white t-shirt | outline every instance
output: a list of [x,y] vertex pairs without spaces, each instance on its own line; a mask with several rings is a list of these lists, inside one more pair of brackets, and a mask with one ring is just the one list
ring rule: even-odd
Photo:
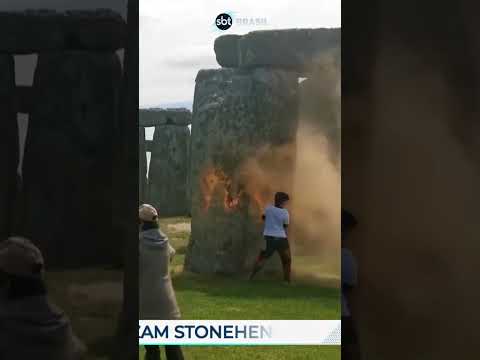
[[270,205],[266,209],[264,215],[265,215],[265,219],[264,236],[269,236],[281,238],[287,238],[286,232],[284,226],[289,224],[289,214],[287,210],[282,208],[278,208]]

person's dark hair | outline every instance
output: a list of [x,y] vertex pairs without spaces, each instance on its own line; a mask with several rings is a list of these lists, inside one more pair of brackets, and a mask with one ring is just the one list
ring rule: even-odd
[[47,290],[46,285],[43,279],[40,275],[42,269],[41,265],[35,267],[34,271],[38,270],[38,277],[27,277],[9,274],[4,272],[0,271],[0,283],[4,282],[8,284],[7,294],[7,298],[11,300],[21,299],[26,297],[47,295]]
[[154,221],[144,221],[142,225],[142,231],[144,231],[152,229],[158,229],[159,227],[158,221],[156,220]]
[[290,200],[289,196],[287,193],[281,192],[276,192],[274,200],[276,208],[277,207],[282,207],[284,203]]

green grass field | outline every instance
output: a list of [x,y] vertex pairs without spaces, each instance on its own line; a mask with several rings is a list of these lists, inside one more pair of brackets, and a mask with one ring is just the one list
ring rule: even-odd
[[[327,320],[340,318],[340,310],[338,280],[333,274],[335,270],[322,267],[314,257],[300,256],[294,259],[294,282],[290,285],[286,285],[279,279],[260,275],[255,281],[249,281],[244,278],[235,278],[194,274],[183,271],[183,265],[190,232],[188,218],[170,218],[160,220],[161,229],[168,235],[173,247],[178,251],[172,263],[172,276],[178,302],[184,319],[235,319],[239,320],[254,319],[258,320],[267,319],[323,319]],[[260,359],[290,360],[303,359],[321,360],[340,359],[340,347],[276,346],[264,347],[257,346],[235,347],[202,347],[185,347],[186,359],[218,360],[229,359],[237,360]],[[323,277],[316,277],[311,274],[323,274]]]
[[[183,319],[283,319],[320,319],[327,320],[340,318],[340,308],[338,282],[329,269],[324,269],[312,258],[305,256],[294,259],[294,270],[296,265],[301,270],[295,270],[292,284],[286,285],[278,278],[266,277],[259,274],[258,279],[249,282],[246,278],[235,278],[210,275],[201,275],[184,272],[183,267],[186,248],[190,234],[188,219],[184,218],[161,219],[160,224],[163,231],[167,233],[173,247],[178,251],[172,263],[172,273],[173,283],[181,310]],[[307,275],[324,272],[324,278]]]
[[114,337],[122,301],[122,275],[120,271],[100,269],[87,269],[83,270],[48,272],[46,276],[50,297],[68,316],[71,320],[74,331],[87,346],[89,351],[87,360],[107,360],[115,341]]
[[[294,256],[294,279],[292,285],[284,285],[279,278],[271,278],[261,275],[252,282],[242,278],[232,278],[194,274],[183,271],[183,264],[187,245],[190,234],[189,219],[183,218],[161,219],[161,227],[168,235],[177,252],[171,270],[176,294],[184,319],[340,319],[340,311],[338,283],[334,269],[325,268],[316,258],[305,256]],[[113,343],[121,301],[121,272],[102,269],[54,272],[46,274],[52,299],[70,316],[75,332],[89,347],[89,360],[106,360]],[[186,360],[250,360],[254,359],[271,360],[340,360],[340,347],[278,346],[210,347],[200,346],[184,348]],[[143,358],[143,348],[140,348],[140,358]],[[319,273],[323,276],[312,276]]]
[[[234,347],[183,347],[185,360],[340,360],[341,356],[340,347],[326,346],[268,346],[248,346]],[[143,359],[144,352],[142,348],[138,359]],[[164,355],[161,359],[165,359]]]

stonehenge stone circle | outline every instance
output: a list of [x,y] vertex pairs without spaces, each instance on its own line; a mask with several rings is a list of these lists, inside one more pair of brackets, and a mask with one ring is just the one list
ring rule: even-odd
[[[263,244],[261,217],[265,203],[272,201],[274,189],[265,184],[260,188],[249,189],[248,174],[242,171],[241,164],[257,155],[261,148],[286,145],[293,142],[296,134],[298,102],[298,83],[296,74],[282,70],[257,68],[250,71],[239,69],[202,70],[197,74],[192,123],[191,152],[191,172],[192,232],[186,260],[186,269],[196,272],[238,274],[250,267]],[[286,158],[282,160],[286,174],[293,169],[293,159]]]
[[187,176],[189,167],[188,148],[190,133],[187,126],[170,124],[156,126],[153,140],[151,144],[151,157],[149,171],[149,197],[150,201],[159,211],[160,217],[175,216],[184,216],[188,214],[187,193]]
[[[286,30],[257,31],[242,35],[225,35],[217,38],[214,45],[217,61],[223,69],[201,70],[197,74],[192,118],[190,187],[192,224],[192,232],[185,262],[187,270],[203,273],[239,274],[250,268],[258,252],[263,246],[261,214],[265,205],[272,202],[274,191],[289,191],[292,187],[296,149],[296,138],[299,121],[310,121],[316,129],[325,133],[329,139],[339,140],[339,99],[331,88],[336,85],[340,61],[340,29],[288,29]],[[265,180],[252,178],[263,171],[274,173],[273,186],[269,187]],[[306,96],[305,92],[322,89],[317,102]],[[267,265],[278,271],[280,267],[278,263]],[[319,111],[329,115],[318,118]],[[302,82],[299,87],[300,77],[308,77]],[[274,150],[284,155],[273,156]],[[281,174],[274,171],[279,168],[283,169]]]
[[24,234],[38,244],[52,267],[68,267],[101,264],[116,257],[116,239],[112,238],[110,228],[112,212],[112,167],[116,141],[111,134],[118,125],[118,108],[122,66],[116,53],[79,51],[40,54],[34,78],[33,91],[37,101],[32,108],[25,148],[23,179],[25,204],[24,225]]
[[[28,10],[21,12],[0,12],[0,31],[2,35],[0,46],[0,110],[1,114],[0,135],[4,137],[0,159],[5,174],[0,181],[0,239],[13,234],[31,238],[42,250],[49,267],[74,267],[111,264],[119,258],[120,247],[112,236],[112,215],[113,153],[121,148],[123,140],[119,138],[119,94],[121,86],[121,64],[116,51],[125,47],[126,23],[120,15],[110,10],[100,9],[92,11],[77,11],[57,12],[49,10]],[[38,54],[33,86],[15,85],[14,55]],[[17,123],[17,113],[29,115],[21,120],[21,129]],[[25,155],[17,175],[20,150]]]
[[148,175],[148,183],[143,202],[148,202],[159,208],[161,217],[172,216],[185,216],[190,214],[189,190],[187,185],[189,176],[189,169],[190,161],[189,157],[190,131],[188,127],[191,123],[191,111],[184,108],[153,108],[139,110],[139,126],[144,133],[144,127],[155,127],[154,140],[147,140],[141,136],[140,143],[143,148],[141,156],[147,152],[151,153]]

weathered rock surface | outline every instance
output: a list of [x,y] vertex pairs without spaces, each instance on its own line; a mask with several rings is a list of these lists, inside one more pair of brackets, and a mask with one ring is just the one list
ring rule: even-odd
[[187,179],[186,188],[187,192],[186,197],[187,209],[186,207],[187,212],[186,215],[191,217],[191,131],[189,128],[189,135],[187,139]]
[[123,18],[119,14],[107,9],[101,9],[94,11],[67,11],[65,20],[67,36],[65,45],[67,49],[77,49],[77,45],[79,49],[86,49],[96,51],[114,51],[125,47],[127,32],[126,24]]
[[215,40],[214,45],[214,50],[216,54],[216,58],[218,63],[223,67],[239,67],[239,41],[242,37],[240,35],[228,34],[219,37]]
[[221,36],[216,39],[214,48],[216,53],[217,62],[224,67],[242,67],[246,68],[268,66],[304,73],[309,72],[315,67],[319,56],[324,53],[340,47],[341,37],[340,29],[321,29],[298,29],[255,31],[242,36],[228,35]]
[[139,109],[139,118],[140,126],[149,127],[172,124],[174,125],[185,126],[190,125],[192,116],[191,112],[187,109],[183,108],[176,108],[172,109]]
[[[264,245],[262,234],[261,213],[266,202],[271,202],[274,190],[266,183],[249,178],[252,173],[241,166],[248,160],[256,157],[263,150],[268,155],[272,149],[294,143],[297,128],[298,84],[296,75],[287,71],[258,68],[250,71],[234,69],[202,70],[197,74],[192,123],[191,152],[191,170],[190,177],[192,212],[192,233],[185,264],[187,269],[197,272],[236,274],[250,268],[258,252]],[[282,160],[282,173],[286,174],[284,184],[288,183],[288,174],[294,167],[294,154],[288,153]],[[268,163],[257,159],[260,170]]]
[[153,147],[153,141],[151,140],[145,140],[144,145],[146,153],[147,152],[151,152]]
[[150,164],[149,171],[149,202],[159,209],[160,216],[183,216],[188,214],[187,193],[187,176],[189,165],[188,152],[188,148],[190,133],[187,126],[169,125],[156,126],[152,143]]
[[139,131],[139,203],[143,203],[147,202],[146,196],[147,184],[147,164],[146,151],[145,128],[140,126]]
[[16,174],[17,170],[19,152],[17,122],[15,108],[14,96],[15,92],[15,78],[13,56],[0,55],[0,169],[2,175],[0,177],[0,241],[4,240],[11,232],[14,220],[13,213],[16,190],[17,178]]
[[0,53],[22,54],[69,50],[114,51],[124,47],[126,35],[126,25],[124,19],[118,14],[110,10],[100,9],[93,11],[70,11],[63,13],[59,13],[49,10],[31,10],[23,12],[0,12],[0,32],[2,36],[0,47]]
[[112,136],[118,126],[118,107],[121,66],[118,57],[112,53],[66,52],[64,53],[40,54],[34,78],[34,95],[43,100],[35,104],[30,117],[23,168],[25,205],[24,224],[24,233],[36,243],[44,253],[50,266],[74,267],[92,265],[108,264],[117,259],[121,248],[112,234],[112,182],[117,180],[112,178],[112,161],[115,142]]

